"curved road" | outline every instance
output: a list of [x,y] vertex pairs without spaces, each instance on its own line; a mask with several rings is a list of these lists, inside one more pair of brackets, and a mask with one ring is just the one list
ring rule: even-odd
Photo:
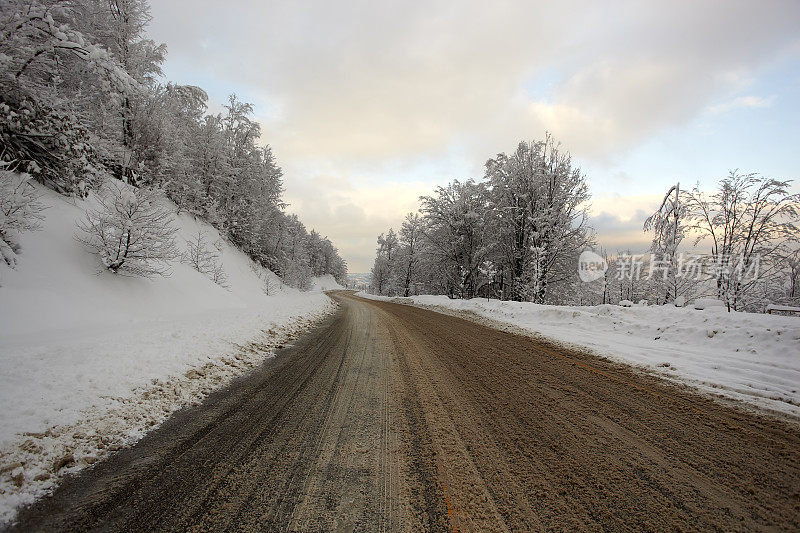
[[343,306],[330,320],[251,374],[208,398],[201,406],[181,411],[137,444],[63,484],[55,494],[21,513],[17,529],[197,530],[384,531],[407,530],[707,530],[800,529],[800,430],[795,426],[742,412],[603,360],[422,309],[361,299],[344,292],[332,295]]

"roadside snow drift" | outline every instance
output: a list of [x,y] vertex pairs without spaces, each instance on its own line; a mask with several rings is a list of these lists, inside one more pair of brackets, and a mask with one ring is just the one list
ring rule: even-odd
[[[42,201],[48,206],[41,231],[24,234],[16,271],[0,264],[0,491],[0,523],[12,517],[14,509],[55,485],[58,476],[97,461],[106,453],[136,440],[175,410],[195,402],[271,355],[273,348],[291,340],[335,308],[330,299],[319,291],[303,293],[284,286],[278,277],[259,266],[222,238],[214,228],[186,214],[176,215],[177,245],[181,249],[200,232],[218,250],[227,278],[227,290],[185,264],[174,261],[171,277],[149,279],[118,276],[103,269],[99,260],[75,240],[76,223],[93,201],[70,200],[41,187]],[[174,204],[163,202],[174,211]]]
[[[555,306],[482,299],[452,300],[444,296],[415,296],[410,298],[397,298],[393,300],[439,311],[464,315],[468,318],[481,317],[495,322],[520,328],[529,334],[540,335],[562,343],[589,349],[598,355],[642,367],[671,379],[689,383],[706,391],[749,402],[763,408],[800,416],[800,318],[761,314],[727,312],[725,308],[713,307],[702,310],[669,306],[632,306],[602,305],[589,307]],[[367,298],[379,298],[365,293],[358,293]]]

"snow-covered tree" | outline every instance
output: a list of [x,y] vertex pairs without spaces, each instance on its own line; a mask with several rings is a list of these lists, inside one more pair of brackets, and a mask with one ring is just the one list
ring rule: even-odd
[[491,205],[495,223],[498,255],[509,278],[509,298],[516,300],[529,300],[541,303],[545,301],[549,286],[568,283],[576,274],[577,257],[584,248],[592,243],[592,235],[588,227],[587,203],[590,197],[585,179],[578,168],[573,167],[569,153],[562,152],[559,145],[548,135],[544,141],[522,142],[512,155],[500,154],[486,163],[486,177],[491,186]]
[[[79,72],[83,74],[85,82],[96,83],[95,93],[114,93],[124,95],[136,93],[139,88],[137,82],[123,66],[117,57],[104,46],[76,28],[82,24],[84,3],[76,2],[61,2],[30,0],[19,0],[0,3],[0,49],[5,76],[18,81],[29,89],[36,88],[39,94],[59,90],[55,83],[67,82],[78,78]],[[62,79],[53,80],[57,76]]]
[[277,252],[280,257],[277,267],[277,272],[281,275],[285,282],[291,286],[304,290],[310,286],[312,274],[309,259],[307,242],[308,234],[305,227],[296,215],[290,215],[286,220]]
[[379,239],[378,252],[373,269],[372,289],[384,293],[394,292],[396,287],[408,294],[413,284],[429,292],[464,298],[480,295],[553,303],[572,301],[579,297],[580,288],[577,270],[577,259],[582,250],[593,243],[593,234],[587,223],[587,203],[589,196],[585,180],[579,169],[573,168],[570,157],[549,136],[543,141],[520,144],[516,152],[509,156],[501,154],[487,163],[484,180],[453,181],[445,187],[438,187],[433,195],[421,197],[420,216],[408,216],[401,232],[400,269],[390,264],[383,236]]
[[16,256],[21,252],[20,233],[41,229],[39,222],[43,219],[44,205],[39,201],[39,197],[30,181],[30,176],[5,170],[0,170],[0,259],[12,268],[16,265]]
[[379,236],[377,242],[378,246],[375,261],[371,273],[371,290],[374,294],[394,296],[397,292],[397,283],[398,249],[399,247],[397,235],[391,227],[388,232]]
[[118,172],[117,176],[138,185],[153,185],[156,178],[149,157],[153,148],[147,142],[153,138],[154,126],[151,115],[153,99],[158,100],[157,79],[161,74],[161,64],[166,56],[166,46],[149,39],[146,31],[151,19],[149,3],[145,0],[82,0],[76,3],[77,16],[75,24],[87,33],[91,32],[96,40],[116,61],[124,72],[135,81],[140,90],[121,93],[118,98],[107,100],[94,100],[91,104],[93,115],[92,124],[99,135],[107,142]]
[[470,299],[477,294],[480,287],[480,274],[479,269],[491,252],[494,242],[489,237],[487,202],[487,188],[485,184],[469,180],[462,182],[455,180],[445,187],[437,187],[435,195],[421,197],[421,212],[426,223],[423,233],[428,244],[428,260],[438,264],[441,270],[445,273],[446,294]]
[[701,243],[709,244],[712,258],[712,276],[716,283],[718,297],[727,302],[729,309],[762,308],[764,303],[763,279],[774,276],[782,263],[779,259],[796,248],[800,239],[800,195],[790,191],[791,181],[782,181],[753,174],[741,174],[733,170],[728,176],[720,181],[716,192],[710,195],[701,191],[699,185],[685,195],[685,199],[689,220],[687,228],[696,234],[695,247]]
[[79,233],[77,238],[99,257],[105,268],[114,273],[148,277],[169,275],[169,263],[179,257],[174,238],[177,230],[173,225],[171,213],[159,203],[160,196],[157,191],[145,188],[136,188],[117,183],[108,183],[97,196],[99,207],[87,211],[85,218],[78,225]]
[[404,296],[408,297],[413,292],[420,264],[422,252],[422,236],[423,222],[419,215],[414,213],[409,213],[403,222],[399,234],[399,260],[401,267],[401,271],[399,272],[402,277],[400,285]]
[[190,240],[186,241],[186,249],[181,260],[213,281],[224,288],[228,288],[227,283],[227,278],[221,260],[219,251],[212,245],[207,242],[205,233],[200,231]]
[[89,99],[107,105],[141,93],[141,85],[122,66],[117,57],[87,32],[76,29],[83,25],[83,2],[27,1],[0,2],[0,136],[0,156],[5,161],[13,163],[16,169],[28,172],[38,180],[65,194],[85,194],[87,190],[98,185],[102,159],[108,156],[107,145],[100,143],[92,122],[98,115],[89,111]]
[[774,303],[793,306],[800,306],[800,248],[795,247],[794,249],[787,249],[783,251],[773,259],[780,265],[775,276],[771,279],[772,283],[768,290],[767,298],[770,303]]
[[152,122],[158,124],[149,130],[158,137],[149,143],[151,147],[158,147],[152,151],[152,165],[155,170],[155,175],[170,198],[178,205],[179,209],[202,216],[209,199],[205,196],[201,173],[202,149],[198,146],[201,142],[204,117],[207,107],[208,96],[204,90],[195,86],[168,83],[156,87],[151,103]]
[[644,225],[644,231],[653,231],[654,235],[651,246],[654,258],[659,264],[662,274],[654,279],[659,286],[659,291],[663,296],[663,300],[659,297],[660,303],[672,302],[680,295],[684,295],[688,286],[678,272],[678,249],[685,236],[686,229],[685,222],[687,214],[687,209],[680,190],[680,184],[678,183],[668,190],[656,212],[646,219]]
[[294,287],[307,288],[311,275],[331,274],[344,282],[347,266],[330,240],[308,230],[284,212],[282,171],[271,148],[260,143],[260,129],[253,117],[253,105],[231,94],[222,114],[207,115],[207,93],[197,86],[173,84],[160,78],[166,47],[149,39],[146,30],[151,18],[148,0],[13,0],[0,3],[0,161],[7,163],[3,169],[27,173],[61,194],[85,197],[110,176],[137,187],[161,189],[184,211],[204,218],[259,265],[287,275]]

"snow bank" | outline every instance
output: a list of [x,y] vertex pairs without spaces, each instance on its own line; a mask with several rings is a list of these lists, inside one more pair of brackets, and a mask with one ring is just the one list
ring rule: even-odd
[[[416,296],[409,298],[399,298],[395,301],[457,314],[472,313],[489,320],[521,328],[526,332],[589,349],[599,355],[638,366],[671,379],[691,384],[705,391],[748,402],[763,408],[800,416],[800,318],[746,313],[728,313],[724,307],[710,307],[703,311],[669,306],[627,307],[604,305],[588,307],[554,306],[480,299],[452,300],[444,296]],[[377,298],[360,292],[363,297]]]
[[320,277],[316,277],[312,278],[312,284],[311,291],[320,291],[335,290],[344,289],[344,287],[339,284],[329,273],[325,275]]
[[[24,234],[16,271],[0,264],[0,413],[0,522],[13,516],[13,509],[53,486],[59,475],[96,461],[107,452],[134,441],[181,406],[189,405],[271,355],[274,346],[287,342],[335,308],[330,299],[320,292],[302,293],[284,286],[276,275],[254,264],[246,255],[222,239],[216,229],[184,213],[176,217],[177,243],[181,250],[200,230],[219,249],[229,288],[223,288],[183,263],[175,262],[171,277],[151,279],[122,277],[103,270],[99,260],[74,239],[76,221],[93,202],[68,199],[41,188],[42,200],[48,207],[41,231]],[[174,210],[175,206],[164,199],[165,205]]]

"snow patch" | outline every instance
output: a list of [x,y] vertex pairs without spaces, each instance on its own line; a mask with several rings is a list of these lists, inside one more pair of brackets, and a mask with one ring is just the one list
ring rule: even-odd
[[313,291],[317,291],[338,290],[345,289],[337,282],[331,274],[325,274],[327,275],[312,278],[311,289]]

